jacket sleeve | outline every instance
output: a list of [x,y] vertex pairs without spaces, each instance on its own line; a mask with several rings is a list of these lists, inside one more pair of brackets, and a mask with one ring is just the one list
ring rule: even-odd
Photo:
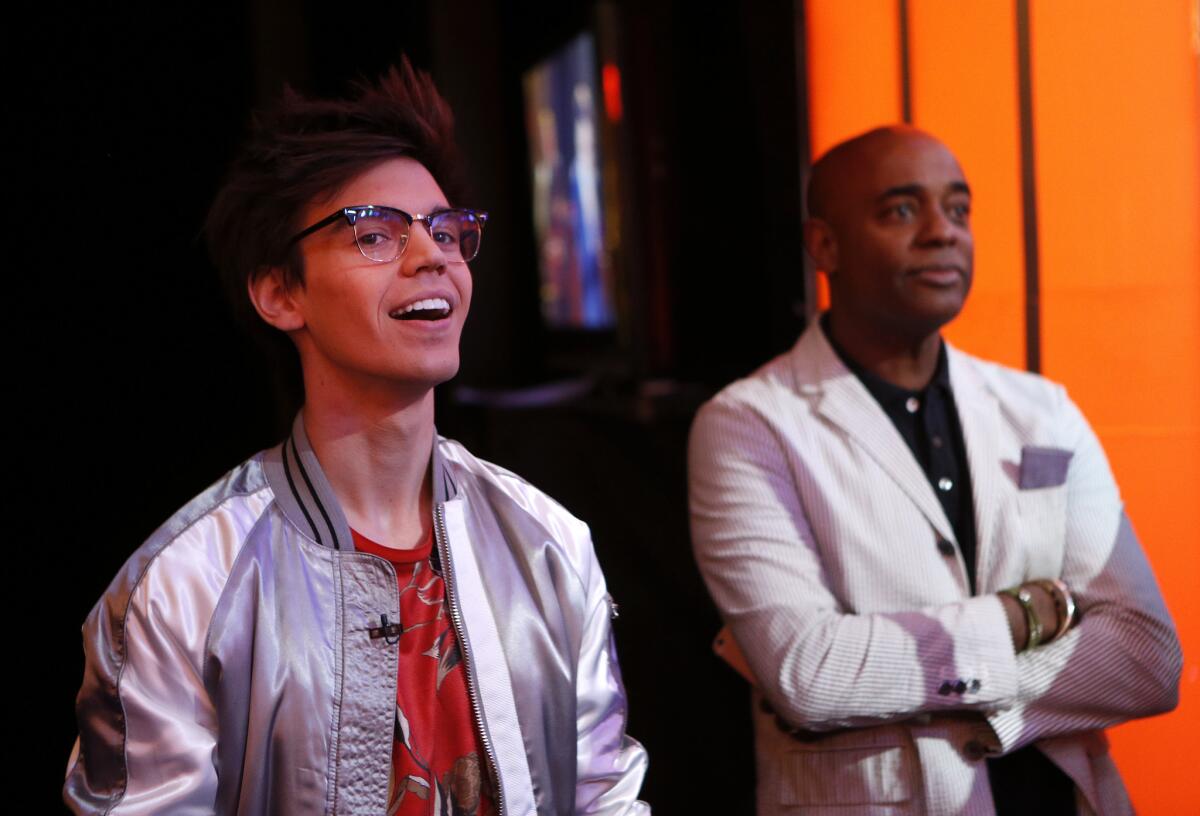
[[[690,435],[688,471],[692,537],[698,565],[713,597],[769,703],[792,726],[814,731],[873,725],[948,710],[986,711],[1011,703],[1017,692],[1016,660],[1002,605],[994,596],[981,596],[910,611],[863,614],[849,614],[830,588],[818,547],[783,443],[771,424],[749,404],[721,397],[701,408]],[[882,562],[876,566],[884,577],[892,566]]]
[[1057,735],[1102,728],[1133,718],[1165,712],[1177,706],[1182,657],[1179,641],[1150,567],[1123,508],[1111,470],[1099,442],[1083,415],[1059,388],[1062,446],[1074,453],[1068,469],[1065,556],[1061,577],[1073,591],[1081,615],[1079,624],[1058,641],[1023,653],[1017,657],[1019,685],[1014,706],[988,716],[1005,753],[1033,741]]
[[197,581],[164,574],[169,558],[155,558],[159,551],[145,546],[124,568],[92,611],[84,626],[85,673],[76,704],[79,737],[63,790],[64,802],[76,814],[189,814],[212,813],[217,783],[213,759],[215,717],[201,678],[200,661],[207,622],[198,619],[194,602],[197,590],[205,594]]
[[590,561],[582,575],[586,588],[587,607],[577,673],[577,775],[575,812],[579,814],[650,814],[649,805],[636,799],[648,764],[646,751],[638,742],[626,734],[627,706],[611,626],[615,605],[607,592],[603,575],[589,541],[584,549]]

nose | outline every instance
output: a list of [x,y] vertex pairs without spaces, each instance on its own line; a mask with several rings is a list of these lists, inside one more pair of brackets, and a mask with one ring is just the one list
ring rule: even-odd
[[415,275],[424,272],[443,273],[447,265],[447,260],[440,247],[431,235],[427,222],[414,220],[410,228],[406,247],[401,257],[401,273],[408,275]]
[[957,243],[959,228],[940,207],[925,208],[925,214],[918,237],[919,242],[925,245],[940,246],[948,246]]

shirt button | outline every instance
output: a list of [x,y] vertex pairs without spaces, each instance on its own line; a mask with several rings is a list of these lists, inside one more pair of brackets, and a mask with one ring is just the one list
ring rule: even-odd
[[954,544],[950,541],[940,537],[937,541],[937,547],[940,553],[945,556],[952,556],[955,552]]
[[937,448],[941,448],[943,444],[943,441],[941,437],[937,435],[931,436],[931,443],[933,447]]
[[943,492],[949,492],[953,487],[953,481],[947,477],[942,477],[937,484],[939,490]]
[[916,413],[920,407],[920,401],[915,397],[909,397],[905,403],[905,409],[910,413]]

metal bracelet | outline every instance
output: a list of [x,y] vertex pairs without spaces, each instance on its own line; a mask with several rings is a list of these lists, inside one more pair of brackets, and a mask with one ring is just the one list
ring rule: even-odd
[[1012,587],[1000,590],[1001,594],[1007,595],[1015,599],[1023,609],[1027,621],[1028,634],[1025,646],[1017,651],[1021,652],[1032,649],[1041,644],[1044,628],[1034,608],[1032,596],[1027,588],[1023,586]]
[[1058,625],[1054,633],[1046,642],[1054,642],[1064,635],[1075,622],[1077,611],[1074,598],[1065,582],[1058,579],[1042,579],[1033,582],[1046,590],[1052,596],[1058,616]]

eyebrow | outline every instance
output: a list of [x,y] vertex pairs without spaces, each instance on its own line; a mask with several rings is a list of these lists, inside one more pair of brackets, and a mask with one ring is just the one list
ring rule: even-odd
[[[878,196],[878,200],[882,201],[894,197],[900,197],[905,196],[918,197],[925,188],[921,184],[911,183],[912,184],[899,185],[888,188],[883,193]],[[951,192],[955,192],[964,193],[970,196],[971,192],[969,186],[965,181],[956,181],[950,183],[949,187]]]

